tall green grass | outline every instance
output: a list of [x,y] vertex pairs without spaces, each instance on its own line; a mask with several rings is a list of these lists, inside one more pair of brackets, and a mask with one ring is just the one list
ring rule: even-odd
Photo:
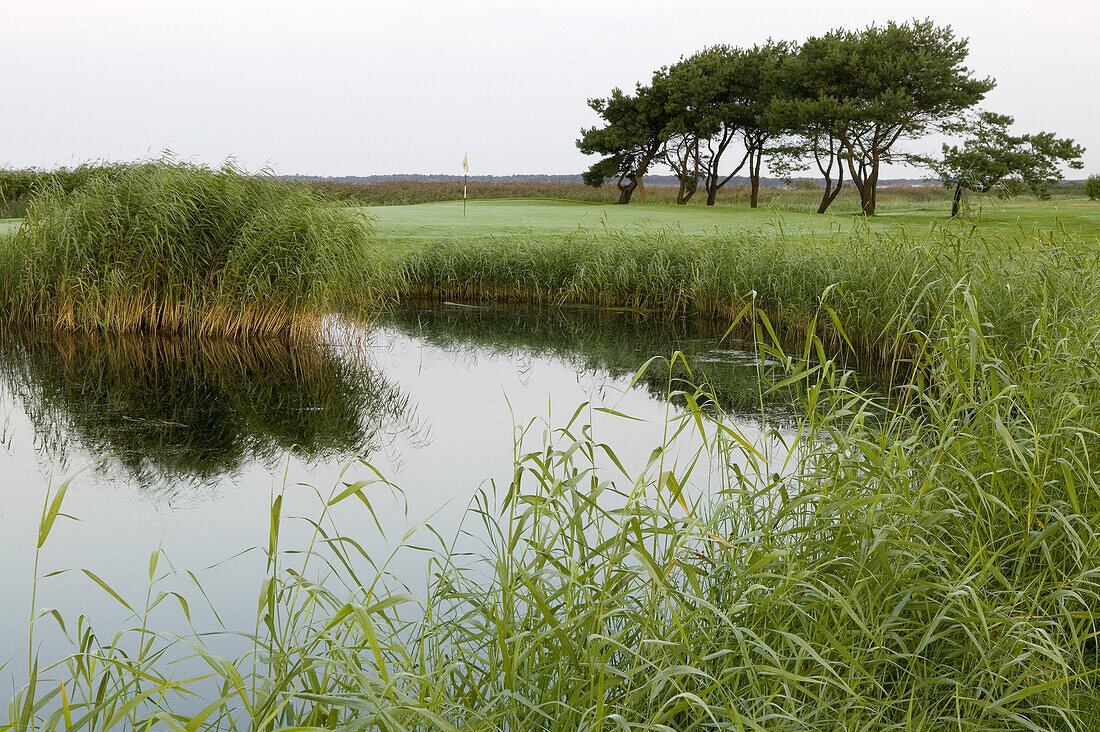
[[[766,230],[723,232],[694,237],[671,230],[576,232],[562,237],[530,236],[443,240],[393,253],[377,269],[389,273],[390,281],[377,285],[399,300],[438,299],[485,303],[589,304],[640,309],[662,318],[696,315],[728,322],[748,306],[769,316],[779,336],[800,341],[811,327],[831,353],[852,349],[867,363],[895,365],[913,351],[912,332],[936,336],[943,323],[939,312],[958,282],[964,281],[979,303],[984,321],[993,325],[989,335],[1005,347],[1015,348],[1025,341],[1033,324],[1031,313],[1044,301],[1068,298],[1067,287],[1090,281],[1100,262],[1100,248],[1068,232],[987,234],[972,226],[934,225],[922,233],[905,230],[870,231],[864,227],[823,236],[783,230],[781,223]],[[823,301],[836,317],[817,318]]]
[[39,327],[120,331],[190,332],[197,335],[302,334],[314,326],[334,298],[347,293],[347,274],[365,266],[370,227],[359,212],[319,200],[307,187],[290,185],[268,176],[244,176],[230,165],[217,170],[163,160],[98,169],[72,192],[48,181],[31,201],[24,221],[0,262],[0,301],[6,319]]
[[[667,233],[633,238],[582,234],[551,241],[446,242],[389,259],[391,295],[626,304],[663,313],[708,312],[751,338],[760,356],[783,366],[759,395],[764,420],[767,391],[799,385],[806,409],[787,452],[752,444],[704,404],[720,401],[674,381],[685,365],[664,369],[670,420],[646,467],[629,472],[587,422],[585,404],[564,423],[521,425],[512,474],[474,498],[460,537],[410,537],[399,550],[424,559],[431,577],[426,587],[404,587],[392,577],[389,558],[369,555],[340,517],[348,500],[369,504],[378,476],[366,465],[320,495],[306,545],[284,546],[282,496],[272,501],[270,539],[249,650],[237,658],[220,657],[200,628],[186,639],[157,631],[158,617],[190,611],[163,587],[158,553],[150,564],[150,591],[144,603],[119,597],[134,614],[129,629],[110,639],[76,622],[73,655],[51,663],[29,654],[25,686],[10,703],[6,729],[394,729],[1081,730],[1095,728],[1100,594],[1100,289],[1096,246],[1059,232],[1036,238],[991,238],[949,226],[924,236],[855,234],[816,241],[775,232],[700,240]],[[889,394],[860,393],[835,358],[845,348],[885,363],[894,376]],[[47,497],[38,545],[47,542],[64,505],[63,490]],[[31,638],[54,618],[46,611],[31,621]],[[182,655],[203,671],[180,672]],[[696,453],[677,451],[691,433]]]
[[[1094,695],[1100,594],[1100,367],[1094,358],[1100,335],[1096,278],[1073,261],[1032,255],[1026,261],[1047,271],[1002,282],[1000,302],[976,269],[875,314],[878,322],[906,321],[909,367],[889,398],[855,392],[817,334],[817,321],[827,321],[844,340],[844,319],[857,310],[820,303],[807,317],[800,348],[784,347],[768,312],[750,305],[743,313],[760,353],[786,367],[777,385],[803,383],[806,410],[790,453],[766,452],[699,406],[705,394],[666,387],[684,405],[643,469],[629,473],[586,423],[584,408],[562,424],[527,424],[515,446],[515,473],[471,503],[463,541],[411,539],[406,550],[426,558],[432,580],[417,592],[393,583],[388,558],[366,555],[338,519],[345,500],[370,501],[370,482],[349,477],[320,499],[306,546],[282,546],[282,497],[273,500],[266,578],[262,582],[252,649],[239,658],[219,658],[200,635],[184,639],[156,632],[156,612],[184,612],[174,597],[158,591],[155,553],[147,604],[132,603],[135,629],[109,640],[81,626],[73,655],[52,666],[31,661],[28,684],[8,707],[10,729],[535,729],[977,729],[1088,730]],[[64,499],[59,494],[47,499],[40,543],[47,541]],[[206,671],[180,676],[172,654],[191,655]],[[689,431],[702,437],[697,453],[672,457]],[[686,488],[704,472],[718,477],[707,493]]]

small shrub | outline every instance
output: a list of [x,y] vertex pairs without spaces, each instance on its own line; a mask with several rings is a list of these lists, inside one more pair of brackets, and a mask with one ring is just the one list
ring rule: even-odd
[[1088,177],[1085,183],[1085,193],[1090,200],[1096,200],[1100,199],[1100,174],[1093,174]]
[[789,180],[788,184],[788,188],[795,190],[803,191],[810,190],[808,191],[820,190],[822,187],[820,183],[812,179],[806,178],[797,178]]

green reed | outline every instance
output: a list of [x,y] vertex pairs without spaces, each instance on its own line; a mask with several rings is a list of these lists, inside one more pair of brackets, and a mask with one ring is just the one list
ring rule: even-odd
[[[1023,343],[1032,325],[1031,314],[1044,299],[1065,300],[1067,283],[1076,288],[1093,281],[1100,257],[1097,246],[1064,231],[1032,233],[987,233],[972,226],[934,224],[926,231],[870,231],[864,227],[823,236],[784,230],[780,219],[769,229],[690,236],[671,230],[577,232],[561,237],[526,236],[440,241],[394,253],[376,269],[390,273],[390,282],[377,286],[399,299],[431,298],[487,303],[586,304],[643,309],[664,318],[693,315],[728,321],[748,305],[768,315],[781,337],[801,339],[811,324],[830,352],[853,350],[867,362],[891,365],[912,353],[910,333],[936,335],[943,322],[940,309],[958,282],[965,280],[980,304],[983,320],[993,326],[989,334],[1011,348]],[[835,317],[818,318],[823,299]]]
[[353,210],[322,201],[305,186],[293,186],[266,175],[246,177],[229,164],[217,170],[162,160],[96,169],[82,185],[70,191],[47,181],[31,200],[24,221],[3,256],[0,284],[4,315],[9,320],[41,327],[122,331],[188,332],[200,335],[231,335],[261,333],[303,334],[324,314],[333,298],[346,294],[347,273],[361,268],[369,245],[369,223]]
[[[857,234],[818,240],[778,232],[693,239],[670,232],[633,237],[579,233],[560,239],[443,243],[386,260],[392,295],[607,304],[720,317],[777,368],[759,388],[762,420],[769,390],[798,387],[805,406],[788,454],[750,443],[715,412],[716,396],[685,386],[694,373],[680,355],[642,368],[638,382],[661,373],[670,407],[665,437],[642,470],[626,471],[610,442],[593,432],[586,404],[564,423],[525,425],[514,447],[514,473],[473,499],[460,537],[408,537],[395,552],[425,557],[431,579],[425,588],[405,588],[391,576],[392,556],[371,556],[340,518],[349,500],[370,506],[374,488],[389,485],[367,465],[319,495],[309,543],[284,547],[282,496],[272,499],[268,561],[249,650],[237,658],[220,657],[201,630],[183,638],[156,630],[165,613],[191,615],[153,553],[145,603],[117,596],[136,620],[112,639],[69,619],[75,651],[57,662],[28,657],[26,684],[11,702],[4,730],[53,729],[741,729],[981,729],[1080,730],[1094,728],[1100,583],[1100,290],[1095,246],[1057,232],[1037,238],[984,236],[948,226],[922,236]],[[889,393],[863,393],[837,362],[843,349],[883,362],[893,376]],[[63,507],[63,489],[47,498],[38,545],[45,544]],[[180,656],[205,667],[191,676],[177,672]],[[696,452],[676,451],[690,436]]]
[[[798,349],[778,337],[770,315],[750,302],[741,313],[761,355],[785,366],[775,385],[803,384],[806,408],[788,457],[752,444],[701,404],[706,394],[680,388],[668,368],[667,394],[681,401],[647,466],[631,474],[588,424],[585,404],[564,424],[527,424],[514,447],[515,471],[499,490],[480,491],[468,510],[464,536],[479,538],[481,549],[437,537],[434,550],[419,539],[396,551],[428,552],[429,586],[416,594],[393,582],[386,557],[369,556],[337,520],[344,501],[369,502],[378,477],[342,481],[320,497],[306,546],[282,546],[282,497],[273,500],[268,562],[250,651],[237,658],[219,658],[200,635],[183,639],[157,632],[151,612],[181,612],[175,598],[159,591],[152,561],[147,609],[131,603],[139,628],[107,641],[81,625],[73,655],[49,667],[32,659],[29,683],[11,703],[7,729],[551,729],[1088,729],[1093,702],[1100,575],[1100,364],[1096,363],[1100,305],[1091,275],[1066,262],[1038,259],[1047,272],[1011,280],[1038,290],[1005,302],[982,303],[982,283],[963,278],[922,290],[883,321],[907,319],[908,365],[889,398],[854,391],[818,335],[818,321],[827,321],[843,341],[845,314],[819,299]],[[206,673],[181,679],[168,661],[175,653],[202,660]],[[690,490],[692,478],[712,471],[718,478],[708,493]],[[694,454],[671,457],[690,431],[699,446]],[[910,310],[924,312],[923,329],[915,328]],[[48,502],[47,516],[62,510],[59,498]]]

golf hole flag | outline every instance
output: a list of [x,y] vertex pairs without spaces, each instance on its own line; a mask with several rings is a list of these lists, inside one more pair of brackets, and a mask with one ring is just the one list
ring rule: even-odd
[[464,172],[463,199],[463,211],[464,217],[466,212],[467,186],[466,178],[468,174],[468,153],[464,153],[462,164]]

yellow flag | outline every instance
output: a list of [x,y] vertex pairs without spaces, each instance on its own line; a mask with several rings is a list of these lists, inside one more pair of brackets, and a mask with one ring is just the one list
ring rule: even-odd
[[468,154],[464,154],[464,159],[463,157],[462,165],[464,172],[464,173],[468,173],[469,168],[468,167]]

